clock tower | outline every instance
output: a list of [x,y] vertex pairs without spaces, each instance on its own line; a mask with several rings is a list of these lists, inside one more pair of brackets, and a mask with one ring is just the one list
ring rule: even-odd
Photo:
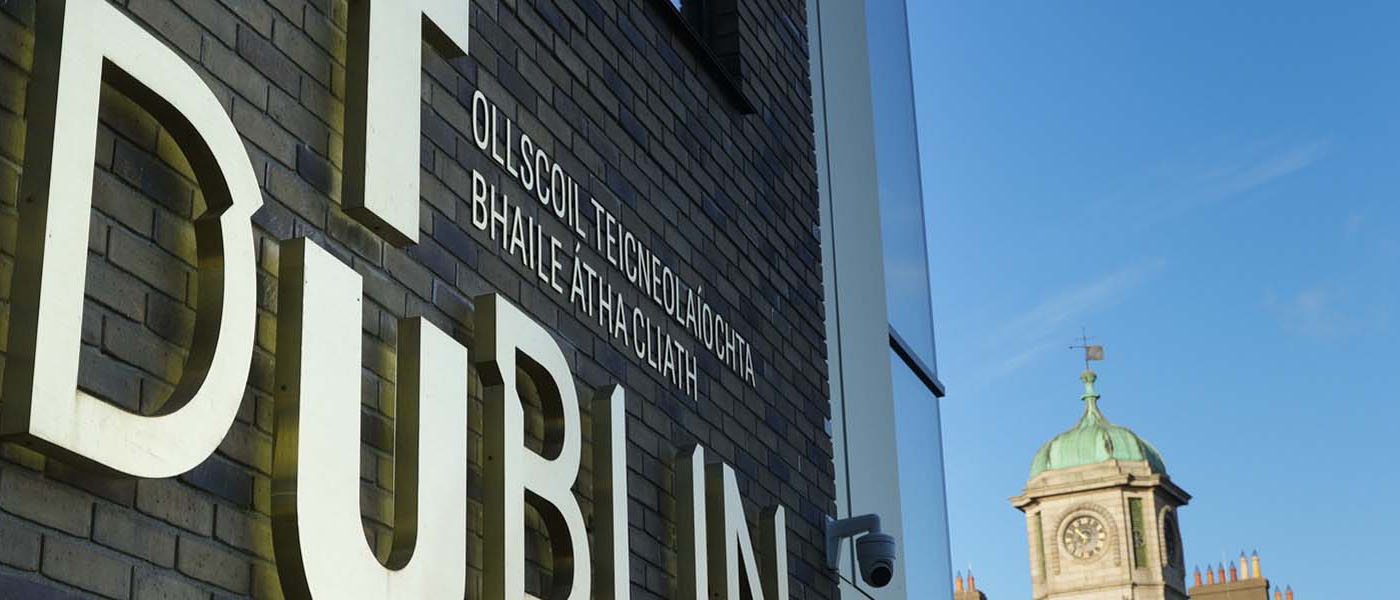
[[1178,509],[1188,503],[1190,496],[1170,480],[1160,453],[1129,429],[1111,424],[1098,408],[1100,397],[1095,388],[1096,374],[1088,370],[1082,374],[1084,411],[1077,425],[1043,445],[1032,462],[1030,477],[1022,494],[1010,500],[1026,517],[1034,600],[1188,600],[1178,519]]

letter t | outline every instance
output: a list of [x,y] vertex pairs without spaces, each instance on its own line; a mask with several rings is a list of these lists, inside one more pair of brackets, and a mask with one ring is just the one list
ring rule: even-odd
[[391,243],[401,247],[418,242],[419,215],[421,110],[421,42],[426,41],[445,57],[464,57],[468,49],[470,0],[351,0],[349,18],[344,200],[347,213]]

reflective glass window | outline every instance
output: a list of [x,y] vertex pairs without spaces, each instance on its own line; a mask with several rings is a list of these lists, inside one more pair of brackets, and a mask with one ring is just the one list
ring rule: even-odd
[[936,362],[925,233],[921,177],[905,3],[897,1],[872,1],[866,3],[867,29],[870,57],[874,127],[889,322],[925,365],[936,371]]
[[930,390],[895,352],[890,351],[895,409],[900,498],[902,509],[904,558],[908,597],[931,600],[951,600],[951,568],[939,407],[938,401]]

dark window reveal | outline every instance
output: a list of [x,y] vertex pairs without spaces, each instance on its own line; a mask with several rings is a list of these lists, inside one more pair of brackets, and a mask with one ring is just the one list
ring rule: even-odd
[[681,32],[681,36],[693,47],[699,61],[724,88],[726,93],[738,104],[741,112],[750,114],[755,110],[743,93],[742,39],[740,32],[740,0],[656,0],[666,6],[662,10],[672,17]]
[[737,0],[671,0],[679,5],[682,15],[699,36],[708,46],[725,70],[737,79],[742,79],[741,67],[739,57],[740,46],[739,31],[739,14]]

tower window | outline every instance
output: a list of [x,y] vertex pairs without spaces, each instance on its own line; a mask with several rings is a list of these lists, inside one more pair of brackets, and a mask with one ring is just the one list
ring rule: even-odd
[[1039,572],[1042,579],[1048,577],[1046,565],[1046,556],[1042,518],[1042,514],[1038,511],[1034,516],[1034,532],[1036,541],[1037,553],[1037,557],[1039,568]]
[[1147,568],[1145,532],[1143,517],[1143,504],[1141,498],[1128,498],[1132,537],[1134,567],[1139,568]]
[[1166,511],[1162,521],[1163,536],[1164,542],[1164,562],[1171,566],[1178,567],[1182,566],[1180,534],[1174,512]]

